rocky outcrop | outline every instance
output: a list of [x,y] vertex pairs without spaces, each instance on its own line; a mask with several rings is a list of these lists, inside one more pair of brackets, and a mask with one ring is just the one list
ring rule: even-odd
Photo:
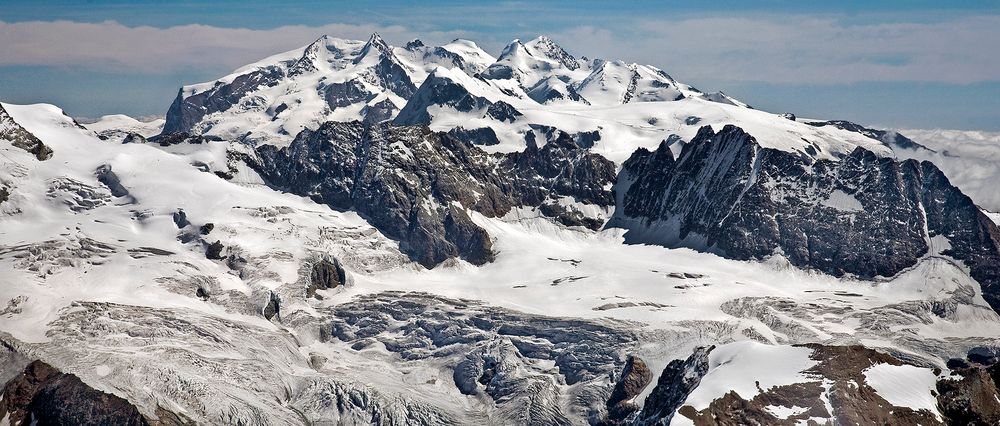
[[606,424],[620,424],[633,413],[637,412],[640,408],[634,401],[648,385],[652,380],[653,376],[651,371],[644,361],[640,358],[630,355],[627,359],[623,370],[606,404],[608,413]]
[[687,398],[690,393],[699,385],[709,368],[709,354],[715,347],[699,347],[685,360],[672,360],[664,369],[658,378],[656,386],[645,401],[641,412],[632,419],[634,425],[646,425],[669,424],[674,414]]
[[[968,361],[959,359],[950,360],[948,364],[951,374],[939,378],[936,388],[938,393],[937,400],[942,413],[948,420],[950,424],[971,425],[991,425],[1000,424],[1000,367],[995,356],[996,348],[974,348],[967,356]],[[987,356],[983,357],[984,352]]]
[[99,182],[107,187],[113,197],[126,197],[129,203],[134,203],[135,199],[130,194],[128,190],[122,185],[119,177],[114,173],[110,164],[105,164],[98,167],[95,172],[95,176]]
[[436,72],[426,78],[394,120],[396,125],[406,125],[429,124],[432,117],[427,110],[433,106],[447,106],[461,112],[486,109],[493,105],[492,101],[483,97],[474,95],[462,84],[451,79],[447,74]]
[[52,157],[53,153],[52,149],[44,144],[41,140],[18,124],[13,119],[7,112],[1,104],[0,106],[0,140],[4,140],[8,141],[14,146],[24,150],[34,155],[36,159],[43,161]]
[[206,253],[206,258],[213,260],[221,260],[227,258],[222,254],[225,247],[221,242],[217,240],[207,246]]
[[336,288],[345,285],[347,279],[345,270],[336,259],[332,260],[322,259],[313,264],[311,270],[309,284],[306,289],[306,297],[322,298],[316,294],[316,290],[324,290]]
[[931,163],[912,160],[897,162],[860,148],[839,160],[817,160],[784,151],[761,147],[753,137],[731,124],[717,133],[706,125],[675,159],[665,143],[653,152],[640,148],[624,164],[616,189],[620,198],[616,214],[609,225],[629,228],[626,238],[629,243],[653,243],[671,246],[683,246],[714,252],[732,259],[761,259],[779,253],[795,266],[815,269],[837,276],[849,274],[868,279],[878,276],[892,276],[915,264],[922,256],[943,254],[963,262],[982,286],[984,298],[996,310],[1000,309],[1000,230]]
[[207,115],[216,112],[225,111],[239,104],[244,97],[260,88],[275,84],[286,76],[285,70],[277,66],[269,66],[236,77],[227,84],[219,84],[208,90],[187,96],[182,88],[168,110],[162,134],[189,132]]
[[[647,399],[641,413],[633,419],[635,425],[656,425],[669,424],[674,415],[682,416],[696,425],[792,425],[810,423],[821,424],[938,425],[953,418],[940,419],[937,414],[926,408],[917,409],[894,405],[885,399],[868,381],[866,371],[876,365],[900,366],[905,363],[893,356],[860,346],[830,346],[812,344],[803,346],[812,351],[809,356],[816,364],[801,372],[802,382],[761,388],[759,380],[756,393],[746,398],[731,390],[710,401],[704,409],[685,404],[685,399],[700,384],[701,378],[711,373],[707,350],[700,348],[686,361],[673,360],[660,376],[657,386]],[[753,378],[754,372],[739,372]]]
[[489,127],[484,127],[472,129],[466,129],[462,127],[457,127],[452,129],[448,133],[448,135],[455,138],[474,145],[481,145],[488,146],[500,144],[500,142],[494,130]]
[[[424,266],[432,267],[449,258],[459,257],[475,264],[482,264],[493,260],[492,243],[488,234],[469,217],[468,209],[490,217],[502,216],[519,206],[535,207],[559,204],[562,199],[570,198],[576,202],[606,207],[613,205],[613,197],[609,187],[615,175],[613,163],[576,145],[572,139],[564,135],[542,147],[511,154],[488,154],[469,142],[419,126],[369,125],[358,122],[346,123],[328,122],[315,131],[302,131],[286,149],[267,145],[256,148],[255,155],[245,159],[266,181],[283,190],[306,196],[337,209],[357,211],[387,236],[400,241],[402,250]],[[576,209],[559,205],[560,209],[548,209],[559,221],[600,227],[600,221],[583,221]]]
[[139,412],[137,408],[124,399],[92,388],[72,374],[66,374],[41,361],[36,360],[28,365],[21,374],[13,378],[5,385],[0,403],[0,417],[10,424],[69,425],[101,424],[108,425],[148,425],[149,423]]

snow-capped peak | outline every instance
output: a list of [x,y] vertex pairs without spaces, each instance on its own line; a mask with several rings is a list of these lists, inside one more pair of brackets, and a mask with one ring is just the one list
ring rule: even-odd
[[546,36],[542,35],[524,45],[533,56],[546,58],[558,62],[568,69],[573,70],[579,69],[580,65],[576,58],[569,54],[560,46]]
[[498,62],[507,61],[511,60],[511,58],[525,54],[530,56],[531,55],[526,49],[519,39],[514,39],[505,46],[497,60]]
[[392,52],[390,47],[381,37],[376,31],[370,37],[359,54],[355,59],[355,63],[359,63],[375,51],[378,55],[392,56]]

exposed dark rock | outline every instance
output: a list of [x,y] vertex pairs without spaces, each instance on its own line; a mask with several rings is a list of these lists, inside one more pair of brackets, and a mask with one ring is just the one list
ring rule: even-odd
[[183,89],[179,90],[178,95],[168,110],[164,127],[162,133],[167,134],[183,132],[190,132],[195,125],[206,115],[213,113],[227,110],[238,104],[244,96],[262,87],[274,85],[285,76],[284,70],[276,66],[269,66],[238,76],[231,82],[227,84],[218,84],[214,87],[206,91],[185,97]]
[[325,91],[325,100],[332,110],[361,102],[366,102],[374,98],[375,94],[369,91],[358,80],[350,80],[340,83],[332,83],[327,85],[321,90]]
[[196,296],[202,299],[207,301],[210,297],[210,293],[204,288],[199,286],[196,291]]
[[248,262],[244,257],[238,254],[232,253],[226,256],[226,264],[229,269],[235,271],[240,271],[245,268]]
[[868,137],[879,141],[892,148],[897,148],[935,152],[935,151],[928,148],[899,133],[892,131],[867,128],[858,124],[844,120],[830,120],[819,122],[807,122],[806,124],[817,127],[832,126],[840,129],[862,134]]
[[485,115],[501,122],[514,122],[516,118],[523,115],[512,106],[502,101],[497,101],[488,107]]
[[423,42],[421,40],[417,39],[413,39],[405,44],[404,48],[408,50],[413,50],[417,48],[423,47],[425,46]]
[[[257,156],[245,160],[272,185],[342,210],[355,209],[386,235],[401,242],[401,249],[424,266],[431,267],[449,258],[460,257],[477,265],[492,260],[492,244],[486,232],[472,221],[465,209],[473,210],[490,217],[502,216],[517,206],[537,207],[562,197],[573,197],[577,202],[607,206],[613,205],[613,196],[607,185],[614,179],[614,164],[581,148],[564,134],[542,147],[511,154],[488,154],[468,142],[418,126],[366,125],[358,122],[346,123],[328,122],[315,131],[303,131],[287,149],[266,145],[257,148]],[[578,212],[565,210],[565,217],[556,217],[563,222],[593,224],[575,216]]]
[[211,233],[214,228],[214,224],[212,223],[206,223],[199,228],[199,233],[202,235],[207,235]]
[[466,129],[462,127],[457,127],[452,129],[448,133],[448,135],[454,138],[473,145],[481,145],[488,146],[500,144],[500,142],[494,130],[489,127],[484,127],[472,129]]
[[[587,131],[569,134],[551,126],[531,124],[531,128],[544,134],[547,142],[563,138],[568,136],[575,144],[581,148],[592,148],[596,141],[602,140],[599,130]],[[527,146],[538,145],[533,140]],[[533,137],[534,133],[527,133]]]
[[5,109],[0,104],[0,140],[6,140],[12,143],[13,146],[24,150],[34,155],[36,159],[43,161],[52,157],[53,153],[52,149],[46,145],[34,135],[15,122]]
[[162,133],[148,139],[149,142],[156,143],[163,147],[181,144],[200,144],[207,143],[208,141],[220,139],[216,137],[211,137],[183,132],[177,132],[173,133]]
[[172,214],[173,221],[178,228],[183,228],[191,224],[190,223],[187,218],[185,213],[182,209],[178,209],[177,211]]
[[106,393],[92,388],[83,382],[75,375],[62,373],[44,362],[36,360],[28,365],[21,374],[15,377],[5,385],[0,403],[0,418],[4,418],[9,424],[56,425],[149,425],[147,421],[131,403],[115,395]]
[[271,320],[276,317],[280,321],[281,318],[280,313],[280,300],[277,294],[270,292],[267,302],[262,310],[262,314],[267,320]]
[[321,290],[332,289],[346,284],[346,273],[344,269],[336,259],[332,261],[324,259],[317,262],[312,266],[311,271],[309,285],[306,290],[306,297],[316,297],[316,291]]
[[217,240],[217,241],[212,243],[207,247],[206,254],[206,258],[214,260],[220,260],[225,258],[222,253],[225,247],[221,242]]
[[[812,344],[806,345],[811,351],[810,358],[818,363],[804,371],[805,381],[762,389],[748,401],[733,390],[710,402],[707,407],[699,410],[690,405],[683,405],[676,412],[697,425],[794,425],[806,423],[812,424],[810,418],[831,419],[833,424],[872,425],[938,425],[943,423],[928,409],[915,410],[911,408],[892,405],[867,383],[864,371],[876,364],[903,365],[902,361],[892,356],[859,346],[828,346]],[[660,410],[669,417],[647,416],[645,407],[637,424],[668,424],[670,411]],[[780,418],[770,407],[797,408]],[[655,389],[646,404],[656,393]]]
[[364,118],[364,123],[373,124],[389,121],[398,110],[397,106],[389,99],[387,98],[374,104],[363,106],[361,113]]
[[798,120],[797,119],[796,115],[792,113],[782,113],[777,115],[780,117],[789,120],[794,121]]
[[672,360],[664,369],[658,378],[656,386],[644,402],[642,410],[633,420],[634,425],[646,425],[669,424],[675,412],[699,384],[709,369],[709,354],[715,346],[697,348],[686,360]]
[[970,349],[967,355],[967,359],[971,362],[986,366],[997,364],[1000,359],[1000,347],[983,347],[981,346]]
[[644,361],[637,357],[630,355],[627,359],[623,370],[606,404],[608,412],[607,424],[621,424],[626,418],[641,409],[633,400],[646,388],[654,376]]
[[427,77],[392,122],[398,125],[406,125],[429,124],[431,119],[427,109],[435,105],[452,107],[461,112],[468,112],[489,107],[493,103],[487,99],[473,95],[463,86],[446,77],[434,73]]
[[624,164],[617,188],[622,201],[609,225],[630,228],[625,239],[631,243],[649,243],[689,247],[714,252],[733,259],[762,259],[779,252],[796,266],[816,269],[837,276],[852,274],[864,278],[893,275],[913,265],[929,251],[928,239],[946,237],[951,247],[941,253],[964,262],[982,286],[984,297],[995,310],[1000,308],[1000,230],[931,163],[912,160],[898,162],[859,148],[839,161],[817,160],[790,152],[760,147],[754,138],[730,124],[717,134],[706,125],[675,159],[665,143],[652,152],[640,148]]
[[143,144],[147,143],[147,139],[143,136],[135,133],[128,133],[122,140],[122,144]]
[[9,198],[10,193],[8,188],[6,187],[0,187],[0,204],[7,201]]
[[95,174],[99,182],[106,186],[114,197],[128,197],[131,203],[135,201],[129,193],[127,189],[122,185],[118,176],[113,172],[111,167],[108,163],[97,168]]
[[936,388],[938,393],[937,399],[942,415],[946,417],[949,424],[960,425],[996,425],[1000,423],[1000,366],[994,365],[990,367],[972,366],[967,365],[961,366],[949,366],[952,370],[949,376],[939,378]]

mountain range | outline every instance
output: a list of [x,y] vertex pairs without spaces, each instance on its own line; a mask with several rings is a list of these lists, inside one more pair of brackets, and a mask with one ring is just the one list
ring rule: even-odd
[[162,121],[144,123],[121,115],[82,125],[55,106],[0,104],[0,279],[1,417],[11,424],[602,424],[1000,424],[1000,233],[996,215],[984,210],[932,162],[913,159],[940,153],[902,134],[850,122],[765,112],[721,92],[703,92],[652,66],[574,56],[547,37],[511,42],[495,57],[467,39],[432,47],[417,39],[395,48],[375,33],[366,41],[322,37],[302,48],[268,57],[214,81],[181,87]]

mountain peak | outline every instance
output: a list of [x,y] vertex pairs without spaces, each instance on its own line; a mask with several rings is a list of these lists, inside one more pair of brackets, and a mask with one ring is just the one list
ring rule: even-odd
[[376,31],[370,37],[354,61],[355,63],[359,63],[370,54],[371,54],[373,50],[379,55],[388,56],[393,56],[390,47],[381,37]]
[[575,57],[566,52],[562,47],[557,44],[551,39],[545,35],[541,35],[524,45],[533,56],[546,58],[558,62],[570,70],[574,70],[579,68],[579,64]]
[[364,49],[368,49],[375,48],[382,52],[386,52],[389,50],[389,46],[376,31],[369,38],[365,45]]
[[425,47],[425,44],[420,39],[416,38],[412,40],[408,42],[407,42],[404,48],[408,50],[411,50],[422,47]]
[[523,52],[529,55],[531,54],[526,49],[519,39],[514,39],[503,49],[498,59],[498,61],[517,55],[519,55],[519,52]]

